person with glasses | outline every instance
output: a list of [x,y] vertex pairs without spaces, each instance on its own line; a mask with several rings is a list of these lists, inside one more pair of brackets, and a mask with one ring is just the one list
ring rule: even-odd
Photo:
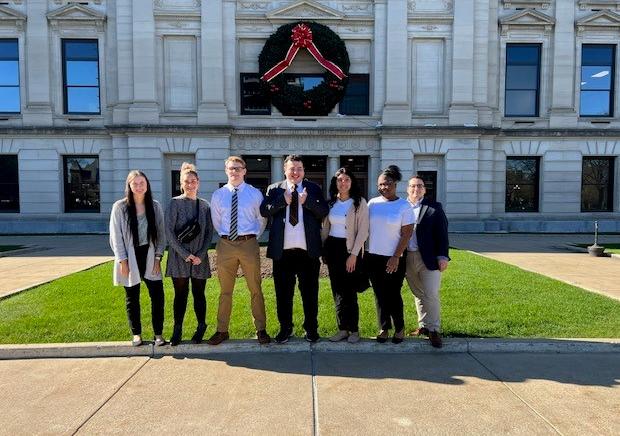
[[228,179],[227,184],[215,191],[211,200],[211,215],[214,228],[220,238],[216,245],[217,273],[220,285],[220,292],[216,331],[206,343],[213,345],[217,345],[230,338],[228,330],[232,308],[232,296],[239,266],[241,266],[251,297],[251,308],[259,344],[267,344],[272,340],[266,331],[266,315],[261,283],[261,274],[259,244],[257,239],[264,230],[266,221],[260,214],[260,206],[263,199],[262,192],[243,180],[247,172],[245,160],[238,156],[230,156],[225,161],[225,171]]
[[408,201],[413,211],[415,220],[414,231],[407,248],[406,269],[406,277],[415,298],[418,320],[418,327],[409,335],[414,336],[428,336],[432,346],[436,348],[442,348],[442,341],[440,333],[440,304],[439,291],[441,279],[441,273],[447,269],[449,260],[448,222],[441,203],[431,201],[425,197],[426,190],[424,182],[420,175],[415,175],[408,181]]
[[375,299],[380,330],[376,338],[377,342],[382,343],[386,342],[389,336],[389,330],[394,326],[395,331],[392,339],[392,343],[401,343],[404,338],[404,325],[403,302],[401,294],[401,290],[405,275],[405,261],[404,254],[413,231],[414,218],[412,208],[406,200],[397,196],[397,184],[402,178],[400,170],[396,165],[389,165],[378,177],[378,191],[380,196],[371,199],[368,204],[369,210],[369,228],[368,251],[365,259],[368,273],[375,295]]
[[261,205],[261,214],[271,220],[267,256],[273,260],[273,272],[278,318],[280,325],[280,331],[275,338],[278,343],[286,343],[293,332],[293,299],[296,278],[298,282],[303,304],[305,339],[310,342],[317,342],[320,338],[318,332],[318,296],[321,247],[321,224],[329,209],[323,195],[322,189],[316,184],[304,179],[305,172],[301,156],[290,155],[285,158],[284,165],[285,180],[269,186],[264,200]]

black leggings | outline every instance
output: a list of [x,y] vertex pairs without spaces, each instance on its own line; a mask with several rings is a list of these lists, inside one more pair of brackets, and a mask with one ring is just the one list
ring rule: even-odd
[[357,296],[357,292],[354,288],[354,282],[353,274],[346,272],[346,262],[349,256],[345,238],[337,238],[329,236],[326,241],[327,263],[332,290],[336,311],[337,321],[339,330],[345,330],[353,332],[358,332],[359,310]]
[[379,325],[382,330],[388,330],[392,328],[392,322],[396,331],[400,332],[404,327],[403,302],[401,294],[401,288],[404,280],[406,264],[405,256],[400,258],[397,270],[389,275],[386,271],[386,264],[391,257],[368,253],[365,257],[365,262],[371,283],[375,294],[375,300]]
[[[189,291],[189,286],[190,278],[173,278],[172,278],[175,294],[173,305],[174,321],[174,325],[182,325],[186,309]],[[195,314],[197,319],[198,324],[206,324],[206,300],[205,295],[206,279],[191,278],[191,284]]]
[[[164,310],[164,290],[162,280],[152,281],[144,278],[146,267],[146,261],[149,245],[143,245],[135,249],[140,276],[145,283],[147,287],[151,301],[151,312],[154,335],[161,335],[163,330]],[[140,306],[140,282],[136,285],[131,287],[125,287],[126,295],[126,308],[129,326],[133,335],[141,335],[142,333]]]

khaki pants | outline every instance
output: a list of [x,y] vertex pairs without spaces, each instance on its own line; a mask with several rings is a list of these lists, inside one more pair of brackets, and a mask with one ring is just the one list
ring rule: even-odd
[[264,300],[261,285],[260,254],[258,242],[256,238],[232,241],[224,239],[219,240],[216,247],[217,261],[217,271],[221,289],[217,320],[217,331],[224,332],[228,331],[232,305],[232,296],[239,266],[241,266],[251,297],[251,308],[256,330],[264,330],[266,326],[266,318]]
[[440,331],[440,306],[439,291],[441,279],[441,272],[438,270],[428,270],[425,265],[419,251],[407,252],[406,267],[406,279],[414,295],[418,317],[418,321],[419,327],[425,327],[430,331]]

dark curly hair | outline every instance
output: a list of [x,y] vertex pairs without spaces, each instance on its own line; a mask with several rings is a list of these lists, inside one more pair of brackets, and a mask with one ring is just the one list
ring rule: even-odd
[[389,165],[387,168],[383,169],[380,175],[383,175],[390,178],[392,180],[396,182],[400,182],[402,179],[402,175],[399,167],[395,165]]
[[335,174],[331,179],[329,190],[330,199],[329,202],[330,208],[337,200],[338,191],[337,186],[337,179],[339,175],[344,175],[348,176],[351,180],[351,186],[349,194],[352,199],[356,210],[357,210],[360,204],[362,196],[361,195],[361,190],[358,182],[352,170],[348,167],[343,167],[338,169]]

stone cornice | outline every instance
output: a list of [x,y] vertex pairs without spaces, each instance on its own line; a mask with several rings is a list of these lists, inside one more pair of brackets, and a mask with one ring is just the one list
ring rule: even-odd
[[26,15],[25,15],[20,12],[5,6],[0,5],[0,26],[11,26],[15,27],[18,31],[22,31],[25,23],[27,19]]

